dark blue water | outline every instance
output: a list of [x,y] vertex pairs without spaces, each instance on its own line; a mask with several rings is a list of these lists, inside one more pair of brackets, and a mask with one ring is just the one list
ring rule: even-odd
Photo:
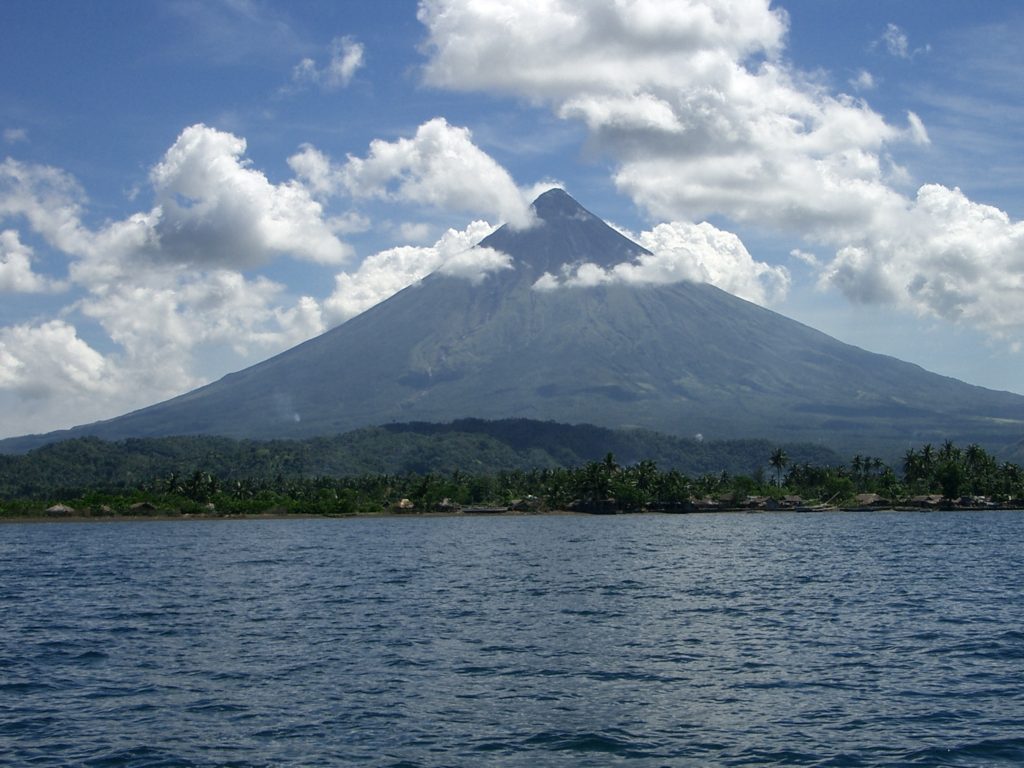
[[1024,765],[1024,513],[986,513],[556,517],[22,524],[0,525],[0,764],[22,766],[224,766],[345,765],[401,766],[958,765]]

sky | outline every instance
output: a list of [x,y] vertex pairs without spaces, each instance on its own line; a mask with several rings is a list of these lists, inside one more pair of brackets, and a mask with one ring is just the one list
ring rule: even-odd
[[10,0],[0,4],[0,406],[0,437],[53,430],[107,418],[172,397],[282,351],[339,324],[438,268],[477,281],[506,264],[501,254],[471,247],[499,225],[531,226],[529,202],[554,185],[653,252],[639,262],[608,269],[571,264],[536,288],[569,291],[604,282],[705,281],[846,341],[971,383],[1024,394],[1024,58],[1024,8],[1011,0],[902,2],[878,0],[396,0],[380,1],[134,0]]

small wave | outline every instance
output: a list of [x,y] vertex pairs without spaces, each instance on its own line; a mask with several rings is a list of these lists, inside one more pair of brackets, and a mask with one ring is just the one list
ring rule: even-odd
[[607,732],[572,732],[544,731],[531,736],[524,740],[525,745],[544,748],[553,751],[600,753],[633,758],[653,756],[651,752],[638,744],[635,736],[621,729],[614,729]]
[[905,758],[913,765],[993,765],[1002,764],[1015,766],[1024,763],[1024,738],[1011,738],[1009,739],[988,739],[954,746],[938,747],[931,747],[908,754]]
[[181,756],[166,750],[157,749],[145,746],[139,746],[120,750],[85,761],[84,765],[90,768],[169,768],[173,766],[177,768],[191,768],[197,764]]
[[92,650],[81,653],[73,658],[74,661],[86,663],[102,661],[110,657],[108,653],[96,650]]
[[29,716],[3,722],[0,722],[0,736],[6,736],[16,738],[24,734],[42,733],[57,723],[57,719],[48,715],[41,715],[37,716]]
[[29,694],[57,690],[58,686],[47,682],[39,682],[19,681],[8,683],[0,683],[0,693],[21,694]]

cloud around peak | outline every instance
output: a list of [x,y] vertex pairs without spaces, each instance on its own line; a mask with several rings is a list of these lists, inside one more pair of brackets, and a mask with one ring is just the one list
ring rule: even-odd
[[324,309],[329,322],[340,323],[368,309],[434,272],[469,280],[478,284],[490,273],[514,267],[510,256],[494,249],[478,246],[479,242],[495,230],[487,221],[477,220],[461,230],[449,229],[431,246],[401,246],[385,250],[367,257],[355,271],[339,273],[336,277],[334,292],[324,301]]
[[685,281],[708,283],[754,303],[767,305],[784,300],[790,285],[790,276],[786,268],[755,261],[741,241],[735,234],[718,229],[707,222],[696,224],[672,222],[661,224],[638,235],[622,232],[650,252],[639,254],[633,261],[621,263],[607,269],[592,263],[565,264],[559,274],[546,273],[533,284],[536,290],[546,291],[561,288],[576,288],[615,283],[634,285],[666,285]]

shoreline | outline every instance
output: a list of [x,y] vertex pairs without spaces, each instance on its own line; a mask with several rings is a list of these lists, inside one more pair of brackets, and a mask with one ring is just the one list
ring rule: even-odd
[[475,517],[525,517],[564,516],[601,516],[567,510],[537,511],[510,511],[499,512],[387,512],[320,514],[273,512],[263,513],[239,513],[235,514],[158,512],[143,515],[117,514],[91,515],[49,515],[44,513],[19,516],[0,516],[0,524],[25,523],[37,524],[54,523],[177,522],[288,520],[404,518],[409,519]]
[[91,515],[48,515],[44,513],[19,516],[0,516],[0,525],[9,524],[89,523],[102,524],[125,522],[138,523],[171,522],[250,521],[332,519],[367,519],[390,518],[408,519],[478,517],[485,518],[574,516],[591,517],[618,517],[642,515],[681,517],[694,515],[742,514],[749,515],[776,514],[780,513],[806,515],[832,513],[875,512],[879,513],[902,512],[932,513],[937,512],[951,512],[1024,511],[1019,507],[933,507],[892,506],[874,508],[852,507],[833,507],[815,510],[778,509],[774,510],[756,510],[737,508],[683,512],[642,511],[638,512],[592,513],[571,510],[478,512],[386,512],[330,514],[286,513],[280,512],[227,514],[207,513],[202,514],[165,512],[141,515],[117,514]]

